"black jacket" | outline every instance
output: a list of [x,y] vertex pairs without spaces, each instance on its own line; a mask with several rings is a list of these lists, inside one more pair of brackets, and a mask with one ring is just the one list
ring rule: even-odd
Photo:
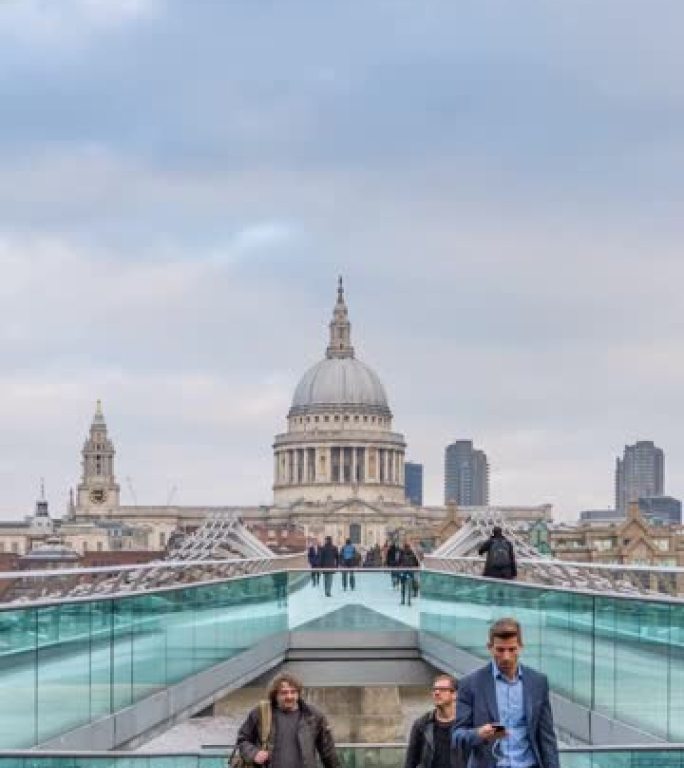
[[[301,716],[298,723],[297,734],[301,757],[301,768],[317,768],[318,764],[316,757],[316,752],[325,768],[340,768],[340,765],[331,731],[327,720],[323,714],[312,706],[300,700],[300,708]],[[247,718],[238,731],[237,740],[237,746],[244,759],[251,762],[261,747],[259,741],[259,707],[255,707],[250,712]],[[269,740],[270,744],[275,742],[275,735],[276,719],[274,714],[272,721],[272,730]]]
[[[492,536],[479,547],[478,552],[480,555],[487,554],[484,567],[483,576],[488,577],[506,579],[513,579],[517,577],[517,568],[514,550],[512,543],[505,536]],[[491,562],[490,549],[494,540],[505,541],[509,551],[510,564],[506,566],[500,567],[495,565]]]
[[320,556],[319,565],[323,568],[337,568],[339,565],[339,552],[337,547],[331,543],[326,543],[320,550]]
[[[431,768],[434,752],[434,721],[435,715],[434,710],[415,720],[411,729],[405,760],[404,768]],[[466,758],[461,749],[451,747],[450,756],[450,762],[451,768],[466,768]]]

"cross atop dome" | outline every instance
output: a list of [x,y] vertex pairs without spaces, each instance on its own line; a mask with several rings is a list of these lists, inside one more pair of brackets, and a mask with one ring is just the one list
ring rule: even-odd
[[336,358],[338,359],[354,357],[354,349],[351,343],[351,324],[348,318],[348,310],[345,302],[343,282],[341,274],[338,279],[337,300],[333,312],[333,317],[329,325],[330,331],[330,341],[326,351],[326,357],[330,359]]

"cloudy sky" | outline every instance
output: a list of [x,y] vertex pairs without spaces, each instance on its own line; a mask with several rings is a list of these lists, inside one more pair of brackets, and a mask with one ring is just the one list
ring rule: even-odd
[[492,503],[553,503],[558,517],[612,504],[614,456],[635,439],[652,439],[666,451],[666,492],[684,496],[684,433],[680,425],[684,387],[684,77],[684,8],[680,0],[539,2],[319,2],[143,0],[2,0],[0,18],[0,517],[18,517],[30,512],[43,476],[53,513],[62,513],[69,487],[79,482],[80,450],[98,398],[102,398],[116,453],[123,502],[130,503],[129,481],[140,503],[269,503],[272,437],[281,429],[298,376],[323,355],[338,273],[344,274],[357,354],[381,375],[410,458],[425,463],[427,502],[442,502],[443,447],[454,438],[470,437],[490,456]]

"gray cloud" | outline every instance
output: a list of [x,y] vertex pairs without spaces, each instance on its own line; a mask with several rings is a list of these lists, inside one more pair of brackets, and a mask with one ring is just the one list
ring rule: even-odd
[[206,3],[73,0],[68,17],[40,0],[0,7],[0,275],[0,342],[1,512],[7,516],[26,513],[43,474],[56,505],[77,480],[80,447],[96,397],[102,397],[118,450],[119,475],[133,477],[141,501],[162,501],[175,484],[180,502],[269,502],[271,435],[280,430],[297,377],[322,354],[337,273],[346,274],[357,351],[382,375],[411,456],[426,463],[428,500],[441,500],[442,447],[454,437],[471,436],[490,454],[495,502],[554,502],[566,517],[586,506],[611,504],[613,458],[625,442],[652,437],[667,451],[668,491],[684,493],[684,445],[675,420],[684,372],[680,292],[684,147],[680,4],[658,3],[646,14],[637,3],[575,3],[569,8],[487,2],[469,5],[347,4]]

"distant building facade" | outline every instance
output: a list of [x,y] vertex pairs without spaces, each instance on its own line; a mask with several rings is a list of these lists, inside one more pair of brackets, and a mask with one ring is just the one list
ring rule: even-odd
[[[382,380],[372,369],[356,357],[343,287],[340,279],[331,321],[325,357],[304,373],[295,390],[284,428],[273,440],[273,503],[253,506],[217,505],[122,505],[115,470],[115,450],[99,400],[81,453],[82,467],[76,492],[70,493],[65,518],[52,520],[44,503],[38,504],[34,515],[19,522],[0,522],[0,553],[13,563],[52,537],[78,554],[81,560],[106,561],[135,559],[140,552],[156,552],[162,558],[175,537],[193,532],[211,517],[235,516],[269,546],[281,551],[299,547],[309,538],[331,537],[338,543],[349,537],[363,549],[381,548],[388,539],[410,537],[428,541],[439,539],[443,528],[458,526],[474,508],[489,506],[489,468],[484,452],[473,448],[472,441],[458,441],[447,449],[447,506],[423,506],[421,464],[405,465],[405,437],[393,428],[393,416]],[[548,516],[546,510],[530,507],[532,519]],[[500,508],[515,518],[521,508]]]
[[643,497],[655,497],[662,496],[664,492],[664,455],[663,450],[659,448],[651,441],[638,441],[633,445],[625,446],[623,457],[616,459],[615,482],[615,509],[625,516],[630,502],[636,502]]
[[115,452],[112,441],[108,437],[107,429],[100,401],[98,399],[95,414],[91,423],[89,435],[84,444],[82,451],[82,479],[78,486],[76,508],[79,513],[102,515],[120,506],[120,489],[114,475],[114,458]]
[[487,506],[489,502],[489,467],[486,455],[482,450],[474,449],[472,440],[457,440],[445,448],[444,493],[444,505],[456,504],[460,507],[467,506]]
[[584,510],[580,512],[579,519],[581,523],[596,524],[604,524],[624,520],[624,514],[618,510],[614,509],[593,509],[591,510]]
[[555,557],[564,561],[595,563],[661,566],[684,566],[684,532],[681,527],[656,524],[642,516],[637,501],[628,505],[627,515],[622,519],[602,524],[583,522],[577,525],[558,525],[549,530],[549,544]]
[[412,505],[423,506],[423,465],[415,462],[405,462],[405,496],[407,501]]
[[287,432],[276,435],[274,442],[274,506],[286,506],[303,500],[320,503],[344,501],[352,497],[372,504],[380,502],[404,503],[404,461],[405,441],[402,434],[392,431],[392,415],[383,383],[375,372],[356,357],[351,341],[351,326],[340,277],[325,357],[306,372],[297,385],[287,417]]
[[662,523],[679,525],[682,521],[682,504],[680,500],[669,496],[655,496],[653,497],[640,497],[638,501],[640,512],[644,517],[656,520],[660,520]]

